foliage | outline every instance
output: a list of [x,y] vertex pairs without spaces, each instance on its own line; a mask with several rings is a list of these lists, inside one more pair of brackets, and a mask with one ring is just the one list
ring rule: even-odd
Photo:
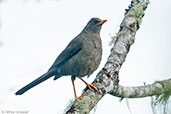
[[164,89],[164,93],[160,95],[155,96],[155,98],[152,97],[151,104],[153,112],[153,114],[171,114],[171,107],[170,109],[171,105],[171,83],[167,83],[167,80],[161,82],[157,82],[155,83],[159,83],[163,85]]

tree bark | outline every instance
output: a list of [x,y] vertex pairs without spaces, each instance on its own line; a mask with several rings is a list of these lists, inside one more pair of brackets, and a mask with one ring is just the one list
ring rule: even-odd
[[117,89],[117,91],[114,91],[110,93],[111,95],[123,98],[140,98],[149,96],[160,95],[165,93],[166,92],[170,92],[171,90],[171,79],[167,79],[169,80],[158,81],[152,84],[142,86],[132,87],[127,87],[121,86],[119,85]]
[[[157,82],[151,85],[149,85],[138,87],[124,87],[119,85],[119,77],[118,75],[121,67],[129,51],[131,45],[134,43],[136,32],[139,29],[141,21],[144,15],[144,12],[147,7],[148,3],[149,5],[149,0],[132,0],[131,3],[125,13],[125,16],[120,26],[120,29],[116,36],[116,40],[111,50],[111,53],[105,65],[102,69],[97,75],[95,79],[92,83],[98,83],[96,87],[97,87],[98,91],[86,89],[87,90],[83,91],[84,95],[81,100],[76,100],[74,101],[66,112],[68,114],[86,114],[90,112],[103,97],[104,95],[108,93],[115,96],[120,97],[135,98],[156,95],[163,93],[166,90],[163,87],[162,83]],[[171,80],[169,80],[168,83],[171,83]],[[158,90],[160,91],[155,91]]]

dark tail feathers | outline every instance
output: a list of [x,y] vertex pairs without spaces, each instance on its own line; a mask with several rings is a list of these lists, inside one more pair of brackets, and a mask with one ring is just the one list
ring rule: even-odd
[[14,94],[19,95],[21,95],[30,89],[44,81],[48,79],[54,75],[54,72],[52,71],[48,71],[48,72],[44,74],[30,83],[19,90]]

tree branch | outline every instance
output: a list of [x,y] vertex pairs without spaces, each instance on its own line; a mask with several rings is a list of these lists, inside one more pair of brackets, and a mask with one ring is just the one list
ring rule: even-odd
[[68,109],[66,113],[69,114],[82,114],[89,113],[96,105],[102,98],[106,93],[110,93],[112,92],[116,93],[119,86],[118,85],[119,80],[118,79],[118,75],[121,67],[123,63],[124,62],[128,52],[129,52],[130,46],[134,43],[136,32],[139,28],[141,21],[142,17],[144,16],[144,12],[149,2],[148,0],[132,0],[131,4],[130,4],[128,9],[126,9],[125,17],[124,18],[120,26],[120,29],[118,33],[117,34],[116,41],[113,46],[111,50],[111,53],[105,65],[102,70],[98,73],[93,83],[98,83],[98,85],[96,87],[98,88],[98,92],[91,90],[88,89],[83,92],[86,95],[84,96],[83,96],[82,100],[75,100],[72,104],[70,108]]
[[124,87],[119,85],[117,89],[117,91],[113,91],[110,93],[111,95],[123,98],[140,98],[150,96],[156,95],[160,95],[166,92],[170,92],[171,90],[171,79],[167,79],[169,80],[158,81],[152,84],[147,85],[143,86],[131,87]]

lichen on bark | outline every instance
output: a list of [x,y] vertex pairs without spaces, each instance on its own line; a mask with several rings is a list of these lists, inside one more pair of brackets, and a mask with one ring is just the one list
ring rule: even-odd
[[[98,83],[97,87],[98,91],[86,89],[83,93],[86,95],[82,97],[82,100],[75,100],[68,111],[67,110],[67,114],[75,114],[79,113],[82,114],[89,113],[103,97],[106,94],[111,94],[111,95],[123,98],[125,97],[128,98],[136,98],[150,96],[161,94],[165,91],[162,87],[163,87],[162,83],[154,83],[154,84],[136,87],[128,87],[120,86],[119,83],[119,72],[121,67],[124,62],[129,51],[131,45],[134,43],[136,32],[139,28],[143,18],[145,9],[146,9],[149,3],[149,0],[132,0],[131,3],[126,11],[125,16],[120,26],[119,32],[117,34],[115,42],[114,41],[113,46],[111,49],[111,53],[107,60],[106,64],[104,66],[97,75],[95,79],[92,83]],[[158,92],[155,91],[158,90]]]

